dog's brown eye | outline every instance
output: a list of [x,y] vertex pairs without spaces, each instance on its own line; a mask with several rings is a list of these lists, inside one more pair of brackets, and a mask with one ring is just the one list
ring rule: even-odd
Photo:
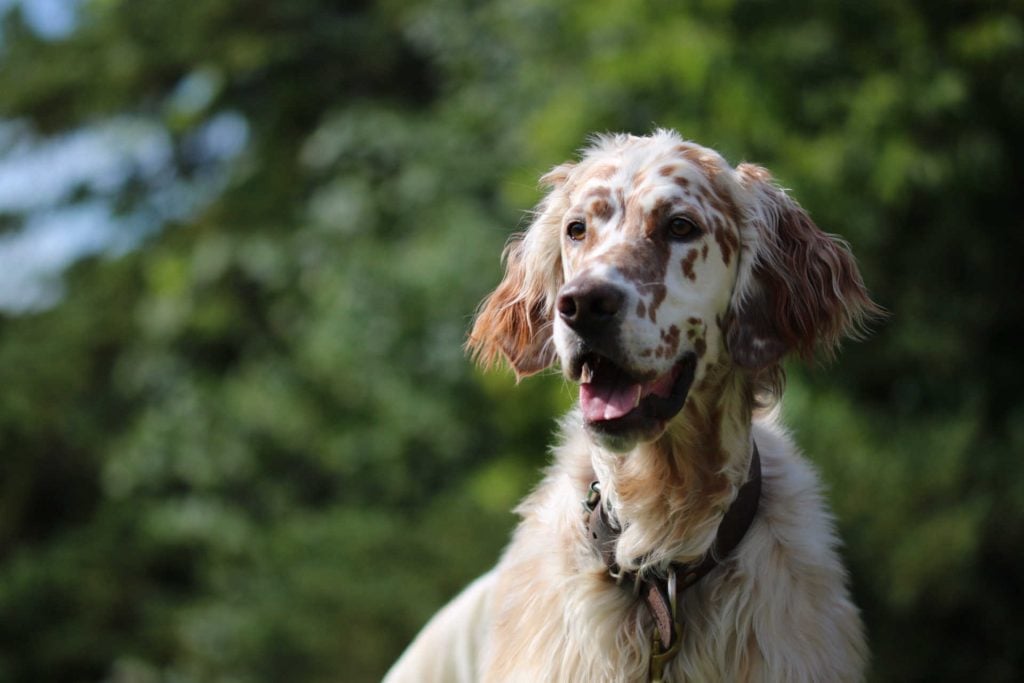
[[579,241],[585,237],[586,231],[586,225],[581,221],[573,221],[568,224],[566,232],[570,240]]
[[693,221],[687,218],[680,216],[676,216],[671,219],[668,224],[668,231],[670,236],[675,239],[685,240],[692,239],[698,236],[700,232],[699,229]]

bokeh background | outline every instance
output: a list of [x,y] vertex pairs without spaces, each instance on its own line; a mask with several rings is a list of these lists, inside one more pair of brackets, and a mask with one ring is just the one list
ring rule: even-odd
[[500,248],[539,197],[536,177],[573,154],[589,133],[673,127],[727,156],[766,164],[824,227],[850,240],[872,291],[892,316],[830,367],[790,366],[784,416],[826,480],[873,648],[872,682],[1019,681],[1024,673],[1024,404],[1020,401],[1024,238],[1024,2],[1003,1],[545,0],[201,0],[0,0],[0,681],[227,682],[376,681],[432,612],[496,559],[514,522],[509,508],[537,481],[557,417],[573,396],[556,376],[531,378],[517,388],[510,374],[474,371],[459,348],[477,302],[498,282]]

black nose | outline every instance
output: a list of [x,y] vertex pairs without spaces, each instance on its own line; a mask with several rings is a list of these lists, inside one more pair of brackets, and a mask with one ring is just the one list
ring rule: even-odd
[[562,320],[579,333],[597,332],[609,326],[611,322],[617,319],[624,303],[625,295],[619,288],[609,283],[589,279],[573,280],[563,288],[559,294],[557,302],[557,310]]

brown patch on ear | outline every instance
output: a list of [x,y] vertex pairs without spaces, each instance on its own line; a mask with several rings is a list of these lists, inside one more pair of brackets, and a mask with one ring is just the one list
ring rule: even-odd
[[761,369],[771,366],[780,361],[789,348],[778,332],[769,311],[774,307],[761,292],[745,300],[738,312],[728,318],[726,333],[726,345],[733,360],[737,365],[750,369]]
[[880,316],[883,311],[869,297],[853,256],[845,242],[818,229],[804,210],[773,183],[767,170],[743,163],[737,169],[737,177],[758,203],[753,220],[761,220],[758,250],[753,265],[753,284],[742,300],[735,302],[727,324],[726,340],[730,355],[737,364],[752,369],[766,368],[778,362],[787,351],[794,351],[808,361],[818,352],[831,357],[843,336],[858,337],[868,319]]
[[545,369],[553,363],[556,355],[552,340],[553,299],[562,280],[562,265],[559,245],[561,219],[568,207],[564,188],[576,166],[570,162],[554,168],[540,179],[541,183],[553,190],[539,205],[534,222],[526,233],[513,235],[504,252],[505,275],[496,289],[482,302],[465,346],[474,360],[484,368],[489,368],[505,359],[516,373],[517,380]]
[[482,303],[465,346],[474,360],[485,369],[491,368],[504,358],[515,372],[517,380],[545,369],[555,361],[555,351],[552,343],[551,316],[544,299],[539,296],[531,296],[526,287],[523,236],[517,235],[505,251],[506,272],[502,282]]

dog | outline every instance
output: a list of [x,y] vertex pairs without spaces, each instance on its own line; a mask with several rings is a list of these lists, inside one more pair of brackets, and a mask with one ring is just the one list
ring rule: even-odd
[[480,307],[466,346],[484,368],[505,360],[520,379],[558,363],[567,381],[579,385],[579,404],[561,421],[561,436],[545,478],[516,510],[522,519],[499,563],[435,616],[387,674],[386,683],[445,681],[524,682],[716,681],[835,682],[863,680],[867,656],[866,640],[837,550],[838,541],[815,474],[779,423],[777,405],[785,382],[781,362],[789,353],[806,359],[832,356],[843,337],[857,338],[881,309],[870,299],[847,243],[820,230],[762,167],[745,163],[732,168],[717,152],[683,139],[675,131],[659,130],[648,136],[598,135],[575,161],[558,166],[540,179],[549,190],[525,232],[512,237],[504,253],[505,277]]

